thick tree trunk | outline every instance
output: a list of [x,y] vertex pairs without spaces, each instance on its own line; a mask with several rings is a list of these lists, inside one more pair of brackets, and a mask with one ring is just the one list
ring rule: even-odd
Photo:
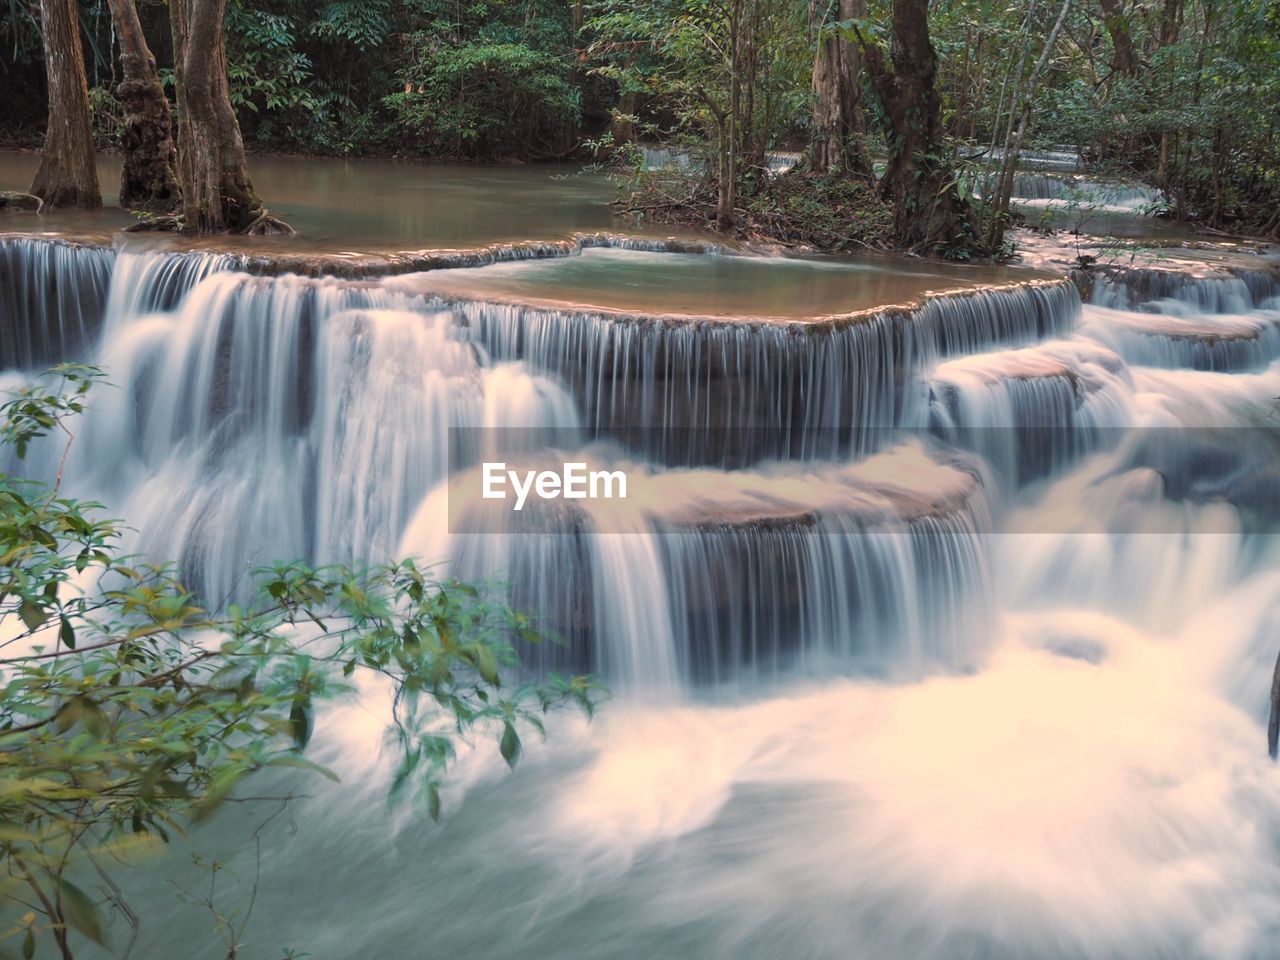
[[[871,165],[865,151],[866,124],[860,88],[861,58],[857,45],[841,36],[829,33],[819,36],[812,78],[814,135],[809,148],[808,162],[813,169],[821,172],[841,169],[861,175],[870,175]],[[866,14],[866,0],[837,0],[835,12],[839,22],[864,18]],[[830,9],[825,0],[811,6],[811,18],[818,31],[826,26]]]
[[41,26],[48,85],[48,121],[40,164],[29,192],[41,198],[47,207],[77,207],[93,209],[102,206],[95,161],[91,114],[86,76],[79,34],[78,14],[75,0],[40,0]]
[[175,210],[182,200],[176,173],[177,158],[172,133],[170,107],[158,77],[155,60],[147,45],[133,0],[111,0],[110,4],[120,44],[123,78],[117,90],[125,111],[124,157],[119,202],[121,207],[159,212]]
[[179,114],[178,169],[183,198],[184,228],[189,233],[245,232],[266,214],[248,173],[242,137],[230,100],[224,45],[224,22],[227,0],[171,0],[171,13],[176,65]]
[[1139,71],[1140,61],[1129,28],[1128,20],[1125,9],[1125,0],[1099,0],[1104,16],[1104,25],[1111,37],[1113,49],[1113,73],[1129,76],[1136,76]]
[[928,0],[894,0],[892,13],[893,35],[891,72],[879,48],[860,37],[864,59],[882,105],[889,152],[888,167],[880,185],[893,201],[895,241],[902,247],[931,253],[973,234],[968,206],[958,193],[948,164],[942,155],[941,128],[941,100],[936,84],[937,58],[928,33]]

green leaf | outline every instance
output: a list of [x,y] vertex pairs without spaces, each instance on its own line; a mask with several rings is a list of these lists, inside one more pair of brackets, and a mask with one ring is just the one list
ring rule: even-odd
[[25,933],[23,941],[22,951],[23,960],[31,960],[35,956],[36,946],[34,932],[29,926]]
[[48,620],[49,614],[43,607],[24,598],[19,609],[19,615],[29,630],[35,631]]
[[341,782],[339,776],[330,769],[299,756],[292,755],[279,758],[273,761],[273,765],[302,769],[318,773],[335,783]]
[[103,933],[96,906],[81,889],[61,876],[55,876],[54,879],[59,892],[63,912],[68,923],[86,937],[99,944],[104,944]]
[[436,784],[430,784],[426,787],[428,812],[433,821],[438,822],[440,818],[441,808],[441,803],[439,791]]
[[479,644],[476,651],[476,662],[478,671],[483,679],[492,686],[497,687],[500,683],[495,655],[493,649],[486,644]]
[[519,736],[513,724],[508,720],[504,725],[504,731],[500,743],[501,754],[510,768],[514,769],[520,758],[522,750]]
[[312,730],[312,719],[309,699],[295,700],[291,708],[289,717],[292,734],[296,745],[298,749],[304,749],[309,741]]
[[74,650],[76,646],[76,636],[71,621],[64,616],[61,620],[60,635],[61,642],[69,649]]
[[206,793],[194,810],[192,818],[194,822],[200,822],[210,817],[229,795],[237,783],[248,772],[241,766],[231,766],[221,770],[214,776]]

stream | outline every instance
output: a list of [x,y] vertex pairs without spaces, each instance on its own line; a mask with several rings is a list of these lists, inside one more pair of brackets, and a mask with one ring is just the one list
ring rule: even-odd
[[[120,211],[42,219],[0,212],[0,380],[16,386],[59,359],[86,359],[108,371],[66,468],[66,488],[128,518],[130,551],[177,563],[203,596],[236,597],[247,568],[276,559],[358,563],[415,554],[465,578],[503,577],[513,597],[567,641],[529,654],[532,666],[596,672],[614,692],[595,720],[556,715],[513,773],[490,744],[462,751],[445,791],[442,823],[386,802],[391,760],[383,748],[387,691],[371,683],[322,710],[309,754],[342,779],[266,777],[263,785],[304,793],[281,816],[268,801],[229,810],[129,877],[128,897],[144,919],[134,957],[223,958],[207,912],[181,902],[171,882],[204,883],[187,847],[229,864],[226,907],[243,910],[259,881],[241,957],[275,960],[289,947],[323,960],[456,957],[471,960],[1265,960],[1280,941],[1280,774],[1264,750],[1268,700],[1280,629],[1280,274],[1271,258],[1241,254],[1208,265],[1110,263],[1086,278],[1047,266],[965,267],[904,258],[768,257],[613,219],[604,177],[546,169],[253,159],[258,189],[301,236],[218,247],[113,235]],[[628,473],[626,502],[590,501],[541,514],[535,530],[470,494],[480,459],[537,465],[571,459]],[[1107,192],[1106,213],[1134,224],[1151,191]],[[1050,205],[1065,180],[1022,174],[1019,197]],[[35,157],[0,154],[0,187],[20,182]],[[362,255],[451,250],[428,270],[424,260],[361,259]]]

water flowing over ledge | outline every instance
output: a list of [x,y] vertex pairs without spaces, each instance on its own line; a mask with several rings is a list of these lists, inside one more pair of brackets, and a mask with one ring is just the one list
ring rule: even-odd
[[679,462],[714,462],[729,455],[714,442],[726,432],[741,431],[740,463],[764,456],[829,456],[841,448],[859,450],[858,437],[866,429],[918,422],[926,397],[912,374],[942,357],[999,344],[1022,344],[1065,332],[1076,322],[1081,308],[1073,286],[1064,281],[1033,281],[1003,288],[951,291],[927,296],[922,302],[798,322],[641,315],[481,301],[433,301],[463,317],[495,358],[523,360],[564,380],[583,407],[584,422],[599,431],[616,432],[633,423],[678,432],[679,447],[646,452]]
[[[607,309],[448,297],[432,294],[434,273],[423,273],[381,281],[251,275],[237,256],[213,253],[115,250],[18,238],[5,244],[27,288],[55,292],[77,341],[60,353],[39,352],[44,300],[27,296],[6,321],[15,349],[0,359],[3,366],[28,368],[93,354],[92,331],[111,343],[149,313],[178,310],[178,326],[191,331],[226,323],[230,342],[269,328],[284,342],[296,343],[303,356],[265,361],[273,382],[255,385],[266,393],[309,389],[298,386],[319,326],[351,310],[393,310],[421,314],[452,313],[458,320],[448,338],[475,343],[495,362],[521,362],[564,383],[580,406],[584,423],[594,431],[616,436],[637,423],[654,430],[684,431],[666,449],[646,450],[674,462],[742,464],[767,456],[828,455],[841,447],[859,449],[852,436],[859,430],[919,421],[927,398],[912,373],[943,357],[999,344],[1025,344],[1068,331],[1079,320],[1080,302],[1068,280],[1038,280],[926,293],[914,302],[794,320],[633,314]],[[719,432],[758,430],[762,441],[734,452],[705,444]],[[74,299],[65,294],[90,282],[92,295]],[[565,256],[584,247],[551,245]],[[592,236],[584,244],[612,242],[611,238]]]
[[1109,307],[1130,308],[1162,301],[1177,300],[1191,309],[1214,313],[1239,313],[1265,306],[1268,301],[1280,296],[1280,266],[1258,269],[1234,263],[1216,271],[1206,271],[1191,264],[1184,270],[1171,265],[1167,268],[1117,265],[1096,267],[1087,277],[1077,271],[1075,276],[1089,302]]
[[29,369],[49,365],[88,349],[103,317],[115,259],[114,252],[108,247],[45,239],[0,237],[0,367]]
[[854,669],[919,673],[930,668],[966,669],[978,665],[990,636],[988,547],[976,534],[992,529],[979,467],[953,455],[939,455],[912,441],[857,463],[774,464],[754,471],[666,470],[622,462],[628,469],[630,503],[544,504],[518,515],[471,498],[455,503],[459,482],[428,497],[407,531],[401,548],[411,554],[450,557],[449,571],[473,580],[501,567],[511,571],[517,601],[540,611],[569,645],[537,651],[546,666],[585,665],[630,687],[666,692],[694,682],[723,683],[804,670],[820,674]]
[[[611,233],[589,233],[558,241],[530,241],[459,250],[408,252],[393,255],[311,254],[283,250],[270,252],[223,252],[195,249],[174,249],[174,243],[156,242],[113,243],[18,234],[0,236],[0,305],[5,322],[0,357],[2,365],[30,367],[48,364],[84,346],[101,322],[117,258],[132,257],[130,274],[115,281],[118,302],[132,295],[128,306],[143,309],[169,309],[201,278],[215,271],[235,271],[264,276],[291,275],[359,280],[429,270],[481,266],[493,263],[579,255],[585,249],[600,248],[709,254],[734,253],[730,248],[709,242],[673,239],[651,239]],[[58,318],[56,328],[47,324],[48,317]],[[143,287],[128,293],[119,288]]]
[[[11,240],[5,254],[23,277],[6,318],[14,350],[3,366],[37,368],[37,359],[93,359],[115,383],[96,399],[66,481],[119,507],[137,525],[134,548],[155,558],[177,559],[194,588],[206,596],[233,597],[247,567],[284,555],[327,563],[388,558],[402,551],[447,561],[463,576],[500,576],[513,584],[514,601],[537,611],[570,642],[535,653],[545,663],[598,669],[623,686],[674,691],[691,684],[784,673],[798,666],[831,672],[841,664],[918,673],[934,665],[963,670],[977,665],[990,635],[990,562],[981,536],[993,528],[987,497],[1047,476],[1104,447],[1104,429],[1132,421],[1134,393],[1157,382],[1125,362],[1145,363],[1143,323],[1181,319],[1174,306],[1259,304],[1272,288],[1261,278],[1193,278],[1177,288],[1115,272],[1097,290],[1139,310],[1083,304],[1070,278],[926,291],[915,300],[842,313],[765,317],[644,312],[443,292],[459,279],[481,294],[485,269],[360,279],[253,274],[237,256]],[[620,445],[660,509],[637,512],[626,530],[589,512],[566,516],[554,535],[447,531],[443,485],[449,470],[450,428],[520,427],[549,437],[578,430],[588,439]],[[990,476],[930,455],[904,459],[876,428],[926,431],[982,454]],[[1115,461],[1124,474],[1104,517],[1160,491],[1142,450]],[[1247,323],[1270,345],[1266,311],[1193,321],[1222,343]],[[899,485],[915,477],[934,495],[889,496],[873,481],[879,464],[897,463]],[[1190,475],[1185,442],[1157,462],[1169,490]],[[37,319],[53,303],[76,334],[47,344]],[[974,428],[1048,426],[1032,448]],[[589,246],[520,247],[530,257],[582,254]],[[1226,397],[1227,382],[1197,384],[1191,392]],[[1253,467],[1236,473],[1261,491],[1267,479]]]

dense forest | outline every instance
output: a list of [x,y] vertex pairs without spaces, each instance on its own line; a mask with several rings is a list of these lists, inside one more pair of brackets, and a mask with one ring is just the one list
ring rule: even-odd
[[[672,219],[700,219],[833,247],[880,243],[934,252],[994,252],[1001,244],[1018,153],[1033,146],[1072,144],[1094,173],[1147,181],[1165,192],[1166,214],[1221,231],[1280,236],[1280,3],[1275,0],[1026,0],[1012,5],[979,0],[490,0],[465,3],[440,0],[182,0],[169,4],[145,0],[15,0],[0,27],[0,72],[8,94],[2,136],[35,147],[48,123],[50,159],[33,189],[48,204],[94,205],[100,193],[85,168],[91,148],[123,150],[127,160],[122,204],[169,213],[185,193],[187,229],[272,231],[243,159],[244,150],[478,161],[640,161],[635,143],[662,143],[699,162],[681,164],[683,183],[637,181],[630,208]],[[768,177],[766,155],[775,149],[803,152],[804,160],[790,176]]]

